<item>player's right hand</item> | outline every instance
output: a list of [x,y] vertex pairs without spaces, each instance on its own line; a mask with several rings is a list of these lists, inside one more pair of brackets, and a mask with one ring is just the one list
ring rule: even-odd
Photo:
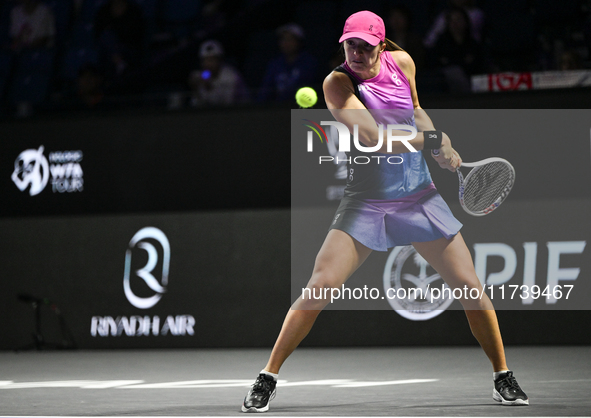
[[451,141],[447,134],[442,133],[442,144],[439,150],[439,154],[437,155],[432,154],[433,158],[436,160],[440,167],[455,172],[457,168],[461,165],[461,158],[457,152],[453,149],[451,145]]

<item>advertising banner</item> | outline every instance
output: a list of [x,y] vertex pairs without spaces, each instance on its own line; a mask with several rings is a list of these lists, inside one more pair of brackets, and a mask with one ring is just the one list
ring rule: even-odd
[[163,114],[137,114],[123,113],[75,118],[35,119],[24,121],[6,121],[2,123],[3,138],[0,144],[0,216],[32,216],[119,213],[142,213],[172,211],[289,207],[289,169],[283,164],[289,153],[289,112],[281,109],[261,111],[229,109],[225,112],[209,111]]
[[591,86],[591,71],[587,70],[569,70],[565,71],[522,72],[521,73],[511,72],[479,75],[471,76],[472,92],[497,92],[521,90],[534,90],[560,88],[577,88]]
[[[3,285],[0,328],[4,336],[0,344],[0,349],[13,349],[27,344],[36,328],[34,309],[40,308],[40,330],[45,342],[66,347],[95,348],[188,347],[216,347],[248,345],[251,338],[264,333],[264,329],[248,325],[260,309],[259,301],[271,288],[288,296],[289,279],[285,276],[289,262],[289,212],[285,211],[246,211],[185,214],[0,219],[0,259],[2,266]],[[286,310],[289,302],[286,296],[265,303],[278,316]],[[273,314],[257,321],[262,326],[268,328],[275,325]]]

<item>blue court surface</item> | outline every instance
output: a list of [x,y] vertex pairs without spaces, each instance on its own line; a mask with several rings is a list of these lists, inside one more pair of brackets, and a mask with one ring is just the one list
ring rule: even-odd
[[[281,371],[276,397],[270,404],[269,416],[545,416],[591,416],[591,346],[507,347],[508,363],[530,400],[530,406],[512,407],[502,406],[492,400],[492,370],[486,357],[478,347],[332,348],[299,348],[288,360]],[[0,352],[0,416],[48,416],[71,417],[96,416],[128,417],[159,416],[239,416],[241,403],[249,387],[265,364],[270,351],[266,349],[221,349],[211,350],[78,351]]]

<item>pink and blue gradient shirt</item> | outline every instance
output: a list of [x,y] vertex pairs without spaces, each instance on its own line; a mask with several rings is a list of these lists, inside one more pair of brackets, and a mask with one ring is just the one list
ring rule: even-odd
[[[348,165],[349,172],[345,195],[362,199],[373,199],[390,200],[408,196],[424,189],[432,183],[432,179],[422,152],[411,152],[399,154],[388,154],[359,152],[354,147],[349,155],[353,159],[358,156],[369,155],[371,162],[367,164],[355,164],[354,160]],[[375,77],[365,80],[358,77],[345,61],[341,66],[358,81],[360,99],[374,117],[377,124],[402,124],[416,127],[414,116],[414,108],[409,81],[404,73],[396,63],[390,52],[385,52],[380,55],[380,71]],[[400,164],[387,163],[388,157],[398,156],[389,160]],[[383,158],[370,158],[373,156]]]

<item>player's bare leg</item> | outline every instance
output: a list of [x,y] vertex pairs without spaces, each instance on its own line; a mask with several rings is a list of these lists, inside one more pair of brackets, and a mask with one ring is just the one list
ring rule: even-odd
[[[492,365],[495,372],[504,370],[508,370],[505,357],[505,353],[501,335],[495,310],[464,310],[468,319],[472,333],[482,346]],[[484,297],[489,298],[485,294]]]
[[[482,286],[475,272],[471,256],[460,233],[450,240],[443,238],[434,241],[417,243],[412,243],[415,248],[441,276],[451,289],[462,288],[466,285],[468,289],[475,288],[482,290]],[[465,310],[472,332],[482,347],[492,364],[494,371],[507,370],[502,340],[496,315],[491,301],[485,294],[482,299],[464,299],[460,300]]]
[[[493,392],[493,399],[507,405],[529,405],[529,400],[520,388],[512,373],[507,367],[504,348],[496,314],[492,303],[487,295],[483,294],[482,298],[469,298],[460,300],[464,308],[473,334],[480,344],[491,363],[494,371],[495,380]],[[469,251],[460,233],[449,240],[442,238],[434,241],[418,243],[412,243],[415,248],[441,276],[451,289],[467,287],[468,291],[475,288],[482,292],[482,286],[475,272],[473,262]]]
[[358,242],[345,232],[338,230],[330,230],[316,258],[315,264],[312,275],[307,285],[313,295],[323,296],[326,288],[328,298],[314,299],[299,297],[289,310],[284,321],[283,325],[268,362],[257,378],[253,387],[247,394],[241,408],[243,412],[266,412],[269,408],[269,403],[275,395],[275,391],[278,371],[284,362],[310,331],[318,315],[327,304],[330,297],[330,289],[340,287],[363,262],[372,251]]
[[[339,288],[366,259],[372,250],[362,245],[345,232],[338,230],[330,230],[323,245],[318,253],[312,275],[307,286],[318,296],[324,289]],[[273,349],[265,370],[272,373],[277,373],[285,360],[308,334],[321,310],[328,304],[329,299],[304,299],[300,296],[288,311],[281,330]],[[328,294],[330,299],[330,290]]]

